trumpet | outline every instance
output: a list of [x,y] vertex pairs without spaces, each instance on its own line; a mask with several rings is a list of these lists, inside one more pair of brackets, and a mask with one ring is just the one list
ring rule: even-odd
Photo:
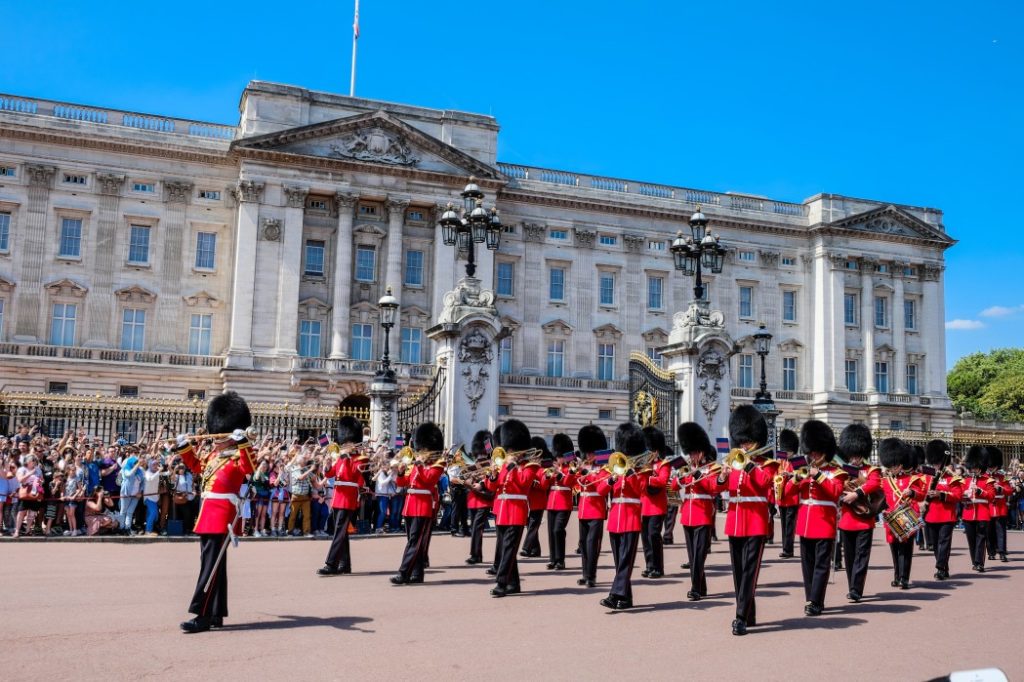
[[616,476],[621,476],[631,469],[638,470],[649,466],[657,454],[653,452],[645,452],[633,457],[629,457],[620,452],[615,452],[610,456],[608,464],[603,469]]
[[734,469],[742,469],[755,457],[773,450],[773,445],[766,445],[748,452],[740,448],[735,448],[731,450],[724,459],[723,463],[728,467]]
[[[186,438],[191,441],[200,441],[210,439],[214,439],[214,440],[227,438],[232,436],[234,432],[227,432],[229,433],[187,435]],[[245,429],[246,438],[251,442],[255,442],[258,438],[258,432],[251,426]]]
[[712,462],[695,469],[688,465],[684,465],[675,471],[674,477],[680,479],[692,475],[698,474],[702,477],[707,475],[716,474],[721,471],[721,465],[716,462]]

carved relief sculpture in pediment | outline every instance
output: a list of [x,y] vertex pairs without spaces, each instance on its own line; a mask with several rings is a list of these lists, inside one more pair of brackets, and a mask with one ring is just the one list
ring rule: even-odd
[[131,304],[152,304],[156,298],[156,294],[138,285],[133,286],[120,289],[114,292],[115,295],[120,302]]
[[421,161],[404,137],[381,128],[372,128],[353,132],[340,138],[329,146],[331,156],[393,165],[414,166]]
[[89,290],[71,279],[66,278],[44,285],[44,287],[52,296],[83,298]]

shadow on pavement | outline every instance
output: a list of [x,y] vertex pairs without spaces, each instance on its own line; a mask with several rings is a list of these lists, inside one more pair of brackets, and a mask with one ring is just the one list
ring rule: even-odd
[[[869,597],[865,597],[862,603],[881,601],[934,601],[945,598],[949,596],[941,592],[926,592],[919,589],[906,591],[877,593]],[[921,584],[916,586],[920,588]]]
[[[360,624],[372,622],[373,618],[363,617],[341,616],[326,618],[307,616],[275,615],[281,620],[274,620],[249,623],[238,623],[226,624],[222,629],[226,631],[257,630],[281,630],[297,628],[318,627],[330,627],[341,630],[348,630],[373,634],[375,630],[356,627]],[[276,614],[266,614],[272,616]]]
[[799,630],[830,629],[844,629],[868,623],[866,619],[835,616],[821,616],[817,617],[792,618],[751,627],[749,633],[754,635],[762,633]]
[[788,582],[764,583],[758,584],[758,594],[761,595],[761,588],[803,588],[803,582],[793,581],[786,581]]
[[863,602],[859,604],[851,604],[841,607],[827,609],[825,613],[844,613],[848,614],[883,613],[906,613],[920,610],[921,607],[913,604],[891,604]]
[[620,611],[609,611],[610,614],[636,614],[661,611],[680,610],[703,610],[721,606],[730,606],[732,602],[712,600],[706,598],[698,602],[682,601],[676,601],[637,606],[631,609]]

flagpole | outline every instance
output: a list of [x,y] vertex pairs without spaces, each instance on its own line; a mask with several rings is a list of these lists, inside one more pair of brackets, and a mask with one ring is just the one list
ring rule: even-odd
[[356,73],[357,47],[359,32],[359,0],[355,0],[355,11],[353,29],[353,40],[351,66],[350,91],[350,97],[354,97],[355,93]]

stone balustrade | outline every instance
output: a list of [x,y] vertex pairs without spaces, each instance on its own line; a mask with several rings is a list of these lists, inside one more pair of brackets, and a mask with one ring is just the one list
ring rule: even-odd
[[501,374],[500,383],[504,385],[530,386],[546,388],[604,391],[628,391],[628,380],[606,380],[570,377],[555,377],[506,374]]
[[86,361],[121,364],[135,364],[204,367],[220,368],[223,364],[223,357],[142,351],[133,351],[38,344],[4,343],[0,345],[0,356],[22,356]]

